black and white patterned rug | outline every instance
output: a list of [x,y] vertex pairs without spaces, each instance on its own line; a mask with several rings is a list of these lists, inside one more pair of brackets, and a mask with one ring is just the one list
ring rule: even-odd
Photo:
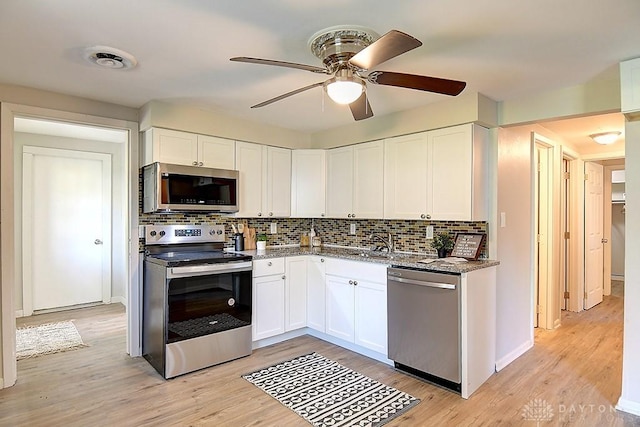
[[362,375],[316,353],[311,353],[244,375],[243,378],[260,388],[315,426],[327,427],[352,426],[368,426],[375,427],[383,425],[407,411],[420,402],[417,398]]

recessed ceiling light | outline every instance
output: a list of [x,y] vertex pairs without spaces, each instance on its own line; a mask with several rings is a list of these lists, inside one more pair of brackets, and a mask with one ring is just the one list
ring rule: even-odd
[[137,61],[134,56],[122,50],[106,46],[95,46],[84,49],[84,59],[94,64],[104,68],[113,69],[129,69],[133,68],[137,65]]

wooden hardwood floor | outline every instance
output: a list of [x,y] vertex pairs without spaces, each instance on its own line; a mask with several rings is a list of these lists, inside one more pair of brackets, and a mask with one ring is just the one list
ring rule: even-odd
[[[31,324],[73,319],[88,347],[68,352],[43,356],[18,362],[18,382],[14,387],[0,391],[0,426],[308,426],[304,420],[240,377],[244,373],[309,352],[315,351],[363,374],[419,397],[423,402],[388,426],[467,426],[522,425],[605,426],[640,425],[640,418],[613,410],[621,388],[622,307],[621,291],[613,294],[597,307],[583,313],[564,313],[562,328],[554,331],[536,331],[536,346],[491,378],[467,401],[455,394],[398,372],[386,365],[312,337],[306,336],[254,351],[251,356],[165,381],[141,358],[130,358],[125,353],[125,315],[123,307],[117,304],[19,319],[19,324]],[[533,410],[539,403],[549,407],[548,418]]]

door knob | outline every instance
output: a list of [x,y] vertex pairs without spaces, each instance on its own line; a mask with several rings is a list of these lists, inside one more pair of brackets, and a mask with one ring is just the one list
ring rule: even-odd
[[608,239],[604,238],[601,240],[601,243],[605,244],[603,243],[608,243]]
[[94,244],[97,245],[102,245],[103,243],[103,241],[99,239],[95,239]]

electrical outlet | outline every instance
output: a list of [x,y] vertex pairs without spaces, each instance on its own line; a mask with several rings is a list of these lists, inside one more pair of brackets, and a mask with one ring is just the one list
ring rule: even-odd
[[270,233],[273,234],[277,234],[277,224],[276,222],[272,222],[270,225]]
[[426,239],[433,239],[433,235],[434,229],[432,225],[430,225],[426,227]]
[[355,223],[351,223],[350,226],[350,235],[356,235],[356,225]]

